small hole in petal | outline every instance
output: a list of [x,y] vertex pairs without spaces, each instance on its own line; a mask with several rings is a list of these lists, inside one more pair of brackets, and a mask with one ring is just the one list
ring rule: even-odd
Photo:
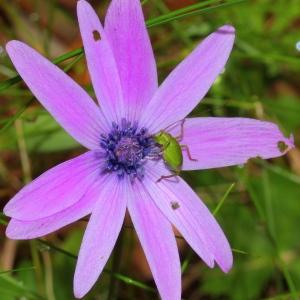
[[288,145],[283,141],[279,141],[277,145],[278,145],[278,148],[281,153],[283,153],[288,149]]
[[94,30],[93,33],[93,37],[95,41],[97,41],[101,40],[101,38],[100,33],[96,30]]

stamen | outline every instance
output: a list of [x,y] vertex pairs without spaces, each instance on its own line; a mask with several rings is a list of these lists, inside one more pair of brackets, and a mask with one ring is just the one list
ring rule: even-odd
[[105,159],[104,169],[110,172],[117,172],[119,178],[124,178],[125,174],[129,175],[132,180],[137,177],[140,181],[144,176],[145,170],[144,165],[147,159],[152,159],[158,156],[159,150],[153,138],[149,135],[147,135],[147,129],[143,127],[137,134],[138,122],[136,121],[132,123],[124,118],[122,118],[120,128],[114,121],[112,124],[112,130],[107,134],[101,134],[99,144],[105,151],[104,155]]

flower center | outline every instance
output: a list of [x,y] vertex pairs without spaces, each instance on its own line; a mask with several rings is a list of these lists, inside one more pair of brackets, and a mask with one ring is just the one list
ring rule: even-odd
[[142,148],[140,146],[136,138],[134,137],[128,137],[124,136],[126,137],[121,137],[120,141],[116,147],[116,149],[115,153],[117,157],[119,162],[125,164],[129,164],[133,165],[137,163],[139,160],[143,158]]
[[112,129],[108,135],[101,134],[100,146],[105,150],[105,163],[103,167],[106,171],[116,172],[120,178],[123,178],[125,174],[129,175],[133,180],[136,177],[142,179],[144,175],[144,166],[146,159],[154,158],[158,155],[159,149],[153,138],[147,133],[147,129],[143,128],[137,133],[138,122],[132,123],[123,118],[120,126],[113,122],[112,125]]

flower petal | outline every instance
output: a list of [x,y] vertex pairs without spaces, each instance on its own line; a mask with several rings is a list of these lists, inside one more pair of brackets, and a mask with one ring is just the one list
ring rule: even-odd
[[89,149],[94,149],[99,148],[99,137],[101,133],[106,132],[109,128],[103,122],[103,116],[100,110],[86,92],[76,83],[60,69],[26,44],[18,41],[12,41],[7,44],[6,49],[12,61],[20,75],[35,96],[65,130],[76,140]]
[[118,123],[125,115],[122,91],[120,80],[117,67],[113,53],[106,35],[97,15],[89,3],[83,0],[79,0],[77,6],[78,19],[86,56],[89,71],[97,98],[108,125],[111,126],[112,121]]
[[121,181],[116,174],[111,174],[102,189],[87,226],[81,246],[77,263],[74,279],[74,293],[77,298],[83,297],[91,288],[97,280],[107,261],[113,248],[121,228],[125,215],[126,207],[127,203],[126,198],[126,194],[124,191],[124,181]]
[[207,208],[191,188],[187,184],[187,183],[178,176],[171,179],[163,179],[158,183],[155,181],[163,175],[169,175],[162,161],[158,161],[155,165],[147,164],[147,175],[144,179],[144,184],[148,191],[152,196],[154,201],[162,212],[179,231],[190,245],[209,267],[214,267],[214,259],[224,272],[228,272],[232,266],[233,259],[231,250],[228,242],[222,230],[213,216]]
[[229,25],[225,25],[210,35],[187,57],[176,67],[159,88],[145,110],[142,119],[145,120],[145,127],[151,129],[152,133],[158,131],[174,122],[184,118],[198,103],[204,96],[217,77],[224,67],[232,48],[234,40],[234,28]]
[[55,214],[75,204],[86,192],[100,175],[101,161],[92,150],[78,157],[65,162],[49,170],[34,180],[22,189],[11,199],[4,209],[5,214],[15,219],[25,221],[31,221],[47,217]]
[[99,197],[103,186],[106,183],[107,177],[111,175],[107,173],[108,174],[102,174],[100,178],[96,181],[92,185],[85,193],[78,202],[71,206],[51,216],[36,220],[32,221],[20,221],[15,219],[11,219],[6,230],[6,234],[9,238],[14,239],[30,239],[40,237],[55,231],[60,228],[80,219],[81,218],[91,213],[96,201]]
[[[188,145],[192,158],[198,159],[197,162],[190,160],[185,149],[183,149],[184,156],[182,170],[189,170],[214,168],[246,163],[248,159],[259,157],[265,159],[276,157],[283,155],[289,150],[294,147],[293,138],[285,138],[279,130],[277,125],[273,123],[252,119],[244,118],[227,118],[208,117],[204,118],[189,118],[185,120],[183,137],[179,142],[183,145]],[[176,129],[169,130],[173,134],[177,134],[179,129],[179,124]]]
[[[171,300],[180,299],[181,293],[181,282],[180,263],[178,251],[173,231],[170,223],[165,217],[154,203],[152,198],[153,192],[151,188],[146,189],[143,182],[136,180],[132,185],[129,181],[130,190],[128,193],[130,196],[128,200],[128,209],[135,228],[145,253],[155,281],[162,299],[170,299]],[[157,205],[159,201],[156,201]]]
[[105,18],[105,30],[111,46],[113,50],[118,69],[122,87],[126,110],[125,117],[132,122],[139,119],[142,111],[150,100],[157,88],[157,78],[156,65],[149,36],[146,28],[140,0],[113,0],[110,5]]

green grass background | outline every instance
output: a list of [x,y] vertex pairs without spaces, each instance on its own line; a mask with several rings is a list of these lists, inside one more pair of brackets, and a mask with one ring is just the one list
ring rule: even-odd
[[[300,0],[212,1],[175,0],[171,1],[149,0],[143,5],[157,63],[160,83],[176,65],[196,47],[201,40],[222,25],[230,22],[236,29],[236,41],[224,73],[220,75],[204,99],[191,115],[200,114],[204,116],[247,117],[270,121],[277,124],[285,135],[294,134],[296,146],[299,145],[300,109],[300,52],[296,46],[300,41]],[[225,168],[181,173],[213,213],[230,186],[235,183],[216,215],[234,251],[234,265],[229,274],[223,274],[218,267],[210,270],[180,238],[180,253],[183,269],[183,299],[300,299],[300,204],[300,152],[295,148],[283,157],[265,161],[253,159],[244,165]],[[2,207],[26,183],[57,164],[85,151],[74,140],[68,136],[33,97],[24,83],[20,80],[5,51],[5,45],[9,40],[18,39],[29,44],[52,60],[58,58],[59,66],[64,69],[94,97],[94,93],[90,83],[82,51],[76,15],[76,1],[13,0],[0,2],[0,197]],[[5,236],[6,217],[1,215],[0,249],[1,253],[0,298],[5,300],[22,299],[73,299],[72,283],[76,259],[86,223],[82,221],[49,235],[42,240],[22,241],[9,241]],[[124,248],[119,272],[111,274],[111,260],[92,290],[83,299],[107,299],[111,280],[120,279],[116,299],[158,299],[154,284],[146,268],[137,268],[139,264],[144,265],[146,261],[135,254],[139,246],[133,228],[125,228]],[[90,1],[103,21],[109,1]]]

